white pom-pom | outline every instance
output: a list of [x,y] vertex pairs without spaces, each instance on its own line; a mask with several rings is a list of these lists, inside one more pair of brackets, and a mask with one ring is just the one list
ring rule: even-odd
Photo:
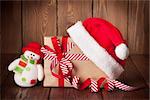
[[121,43],[121,44],[117,46],[115,50],[116,56],[122,60],[126,59],[127,58],[129,54],[129,50],[127,46],[123,43]]

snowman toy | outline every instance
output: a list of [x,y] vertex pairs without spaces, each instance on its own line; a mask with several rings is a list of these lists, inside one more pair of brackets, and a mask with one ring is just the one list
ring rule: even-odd
[[41,47],[40,44],[39,44],[35,42],[32,42],[30,43],[22,49],[23,54],[24,53],[20,58],[16,59],[8,66],[8,70],[11,71],[12,71],[16,74],[14,74],[14,79],[16,84],[22,87],[31,87],[35,85],[36,85],[37,81],[37,80],[42,81],[44,76],[43,68],[41,64],[39,64],[39,62],[43,56],[42,52],[40,51]]

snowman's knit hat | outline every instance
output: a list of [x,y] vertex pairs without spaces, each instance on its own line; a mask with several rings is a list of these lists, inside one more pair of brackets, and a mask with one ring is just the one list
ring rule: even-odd
[[43,58],[43,53],[39,50],[41,49],[41,45],[39,43],[35,42],[32,42],[30,43],[24,47],[23,47],[22,51],[23,53],[27,50],[31,51],[37,54],[42,58]]

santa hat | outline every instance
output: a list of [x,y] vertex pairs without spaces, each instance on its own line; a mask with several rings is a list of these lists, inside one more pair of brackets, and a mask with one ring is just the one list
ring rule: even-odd
[[38,55],[42,58],[43,58],[43,53],[39,50],[41,49],[41,45],[39,43],[35,42],[32,42],[30,43],[22,49],[23,54],[26,50],[27,50],[31,51]]
[[80,21],[79,21],[75,24],[66,30],[72,39],[78,46],[89,59],[99,67],[102,71],[106,73],[106,74],[110,79],[114,79],[118,78],[123,71],[124,71],[123,67],[125,63],[125,59],[126,59],[129,53],[128,48],[120,33],[117,28],[116,29],[113,25],[106,21],[102,19],[98,18],[90,18],[82,22]]

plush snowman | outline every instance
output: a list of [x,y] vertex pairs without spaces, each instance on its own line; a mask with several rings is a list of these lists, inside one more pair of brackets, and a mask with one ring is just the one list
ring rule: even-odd
[[40,50],[41,48],[41,47],[38,43],[34,42],[31,42],[33,43],[29,43],[26,47],[25,46],[22,50],[24,54],[19,58],[15,60],[8,66],[8,70],[11,71],[12,71],[16,74],[14,74],[14,79],[16,84],[22,87],[31,87],[35,85],[36,85],[37,81],[37,80],[42,81],[44,76],[43,69],[42,65],[40,64],[39,63],[39,62],[43,56],[43,55]]

